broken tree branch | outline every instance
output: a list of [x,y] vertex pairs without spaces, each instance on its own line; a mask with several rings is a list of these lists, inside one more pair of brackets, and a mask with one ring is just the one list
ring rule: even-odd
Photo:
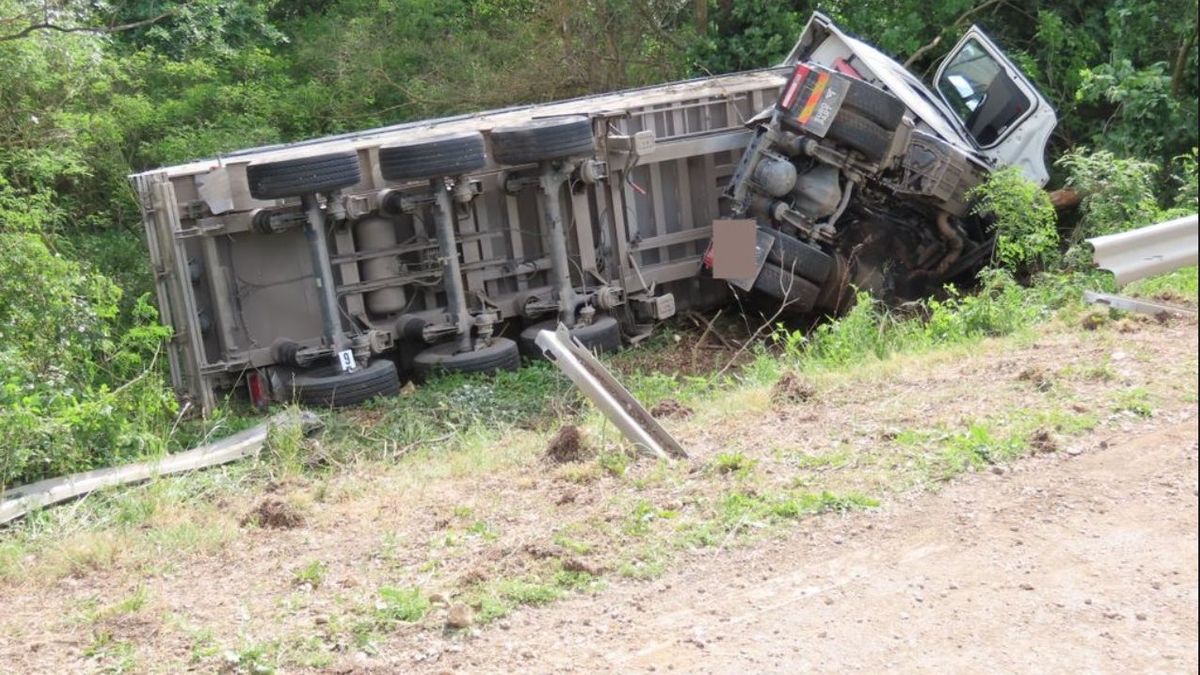
[[969,9],[962,14],[951,24],[940,32],[933,40],[914,51],[903,65],[906,69],[911,67],[915,63],[940,44],[943,36],[947,30],[951,30],[959,28],[964,21],[974,14],[1001,3],[1004,0],[985,0],[985,2]]
[[108,34],[132,30],[154,24],[174,14],[177,10],[173,9],[154,17],[127,23],[96,26],[65,26],[44,21],[30,24],[16,32],[0,36],[0,42],[16,40],[25,38],[37,32],[46,31],[68,34],[73,33]]

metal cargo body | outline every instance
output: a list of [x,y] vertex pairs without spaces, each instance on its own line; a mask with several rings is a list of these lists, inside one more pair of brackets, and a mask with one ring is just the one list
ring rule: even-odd
[[[561,196],[572,287],[595,294],[630,336],[682,306],[711,306],[727,298],[727,285],[697,276],[714,219],[721,215],[720,194],[750,137],[744,123],[774,100],[790,69],[781,67],[570,100],[399,125],[282,146],[265,147],[135,175],[130,178],[140,198],[163,322],[174,330],[169,352],[174,389],[205,411],[253,372],[269,378],[273,366],[281,365],[281,345],[319,355],[333,355],[323,343],[320,284],[306,243],[300,199],[254,199],[247,187],[248,165],[351,151],[357,155],[362,180],[340,192],[339,203],[325,206],[345,212],[328,229],[328,247],[340,320],[372,354],[392,354],[402,368],[425,346],[397,318],[440,320],[448,314],[444,272],[448,260],[439,256],[426,180],[391,182],[384,180],[379,158],[380,147],[461,132],[479,132],[489,144],[492,129],[567,115],[586,115],[592,126],[596,151],[586,170],[575,173]],[[469,312],[494,317],[497,333],[507,334],[539,318],[528,309],[544,306],[552,288],[543,192],[513,179],[521,168],[489,163],[466,177],[468,194],[452,220],[456,250]],[[407,206],[402,210],[384,208],[387,200]]]

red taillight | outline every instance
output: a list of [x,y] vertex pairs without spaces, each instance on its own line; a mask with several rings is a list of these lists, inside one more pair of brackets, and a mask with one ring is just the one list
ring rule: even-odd
[[258,408],[264,408],[268,406],[270,402],[266,391],[266,387],[262,375],[257,371],[253,371],[248,374],[247,379],[248,391],[252,405]]
[[858,79],[863,79],[860,73],[844,59],[839,57],[834,61],[834,69],[841,74]]
[[788,110],[794,104],[802,86],[810,73],[810,68],[803,63],[797,65],[791,78],[780,100],[779,105],[781,109]]

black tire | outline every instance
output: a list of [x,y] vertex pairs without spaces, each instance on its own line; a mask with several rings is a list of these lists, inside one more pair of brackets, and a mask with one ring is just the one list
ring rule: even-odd
[[572,116],[537,120],[519,126],[494,128],[491,133],[493,155],[497,163],[508,165],[520,165],[570,157],[590,157],[595,153],[591,121],[585,116]]
[[458,176],[483,168],[486,164],[486,155],[483,137],[477,132],[455,135],[381,147],[379,151],[379,161],[382,178],[389,181],[397,181],[413,179],[428,179],[449,176]]
[[897,97],[862,80],[846,77],[850,84],[842,103],[842,108],[856,112],[865,118],[879,125],[886,130],[893,131],[898,127],[906,111],[906,107]]
[[767,254],[767,260],[783,269],[820,285],[828,278],[833,264],[832,258],[820,249],[781,232],[772,229],[766,231],[776,240]]
[[326,366],[299,373],[293,376],[290,386],[292,400],[308,406],[338,408],[357,404],[378,396],[397,395],[400,390],[400,382],[395,365],[391,360],[378,359],[364,367],[349,373],[341,373],[336,365]]
[[354,185],[362,180],[357,154],[349,152],[248,165],[246,172],[249,192],[255,199],[277,199],[336,190]]
[[862,154],[868,161],[877,162],[883,159],[891,144],[893,134],[872,121],[855,112],[843,108],[837,115],[827,133],[828,138]]
[[785,313],[800,313],[810,311],[814,306],[819,294],[819,287],[805,279],[792,274],[770,263],[765,263],[754,284],[752,289],[785,304]]
[[819,294],[814,307],[835,316],[840,316],[853,306],[855,297],[854,291],[849,282],[850,275],[849,264],[841,255],[835,255],[832,259],[831,270],[829,276],[821,286]]
[[423,380],[439,373],[492,373],[502,370],[516,371],[520,366],[520,353],[516,343],[506,338],[493,338],[490,344],[478,350],[467,352],[457,352],[457,343],[453,341],[432,346],[418,353],[413,362],[414,373]]
[[[577,325],[570,330],[570,334],[588,350],[599,353],[612,353],[620,350],[622,346],[621,332],[619,323],[613,316],[603,315],[594,318],[590,325]],[[521,353],[528,358],[535,360],[546,358],[536,343],[536,336],[542,330],[556,331],[558,320],[549,320],[530,325],[522,330],[518,339]]]

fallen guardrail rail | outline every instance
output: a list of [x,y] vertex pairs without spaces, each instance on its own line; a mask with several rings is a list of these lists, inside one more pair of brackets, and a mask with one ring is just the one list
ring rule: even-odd
[[299,425],[305,434],[321,427],[321,421],[315,414],[306,411],[294,412],[290,411],[277,414],[261,424],[210,444],[167,456],[162,459],[79,473],[44,480],[11,489],[0,494],[0,526],[23,516],[31,511],[106,488],[148,480],[157,476],[180,473],[227,463],[258,453],[264,445],[272,428],[283,426]]
[[686,458],[687,454],[677,442],[611,373],[585,348],[572,338],[566,326],[560,323],[556,331],[542,330],[534,340],[547,358],[559,368],[634,445],[637,450],[665,459]]
[[1116,295],[1091,291],[1084,291],[1083,299],[1085,303],[1104,305],[1113,309],[1124,311],[1141,313],[1153,316],[1160,316],[1173,314],[1184,316],[1193,316],[1197,314],[1196,310],[1190,308]]
[[1113,272],[1119,287],[1136,280],[1155,275],[1167,273],[1183,267],[1198,264],[1198,216],[1194,214],[1125,232],[1086,239],[1094,248],[1094,260],[1098,268]]

